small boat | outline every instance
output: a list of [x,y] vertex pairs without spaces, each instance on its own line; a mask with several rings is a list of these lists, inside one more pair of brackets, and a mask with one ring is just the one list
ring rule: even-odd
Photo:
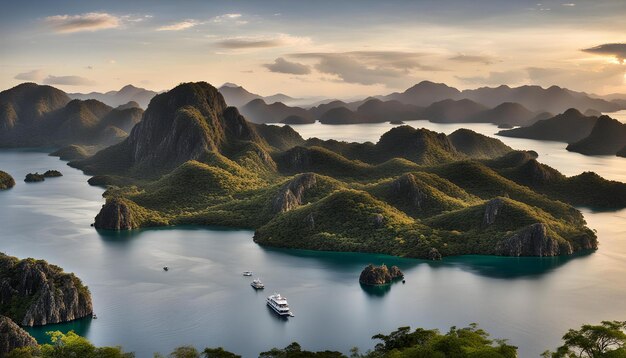
[[169,267],[168,266],[164,266],[163,269],[164,271],[168,271],[169,269]]
[[260,279],[255,279],[251,282],[251,286],[256,289],[264,289],[264,285],[261,281]]
[[253,274],[253,272],[251,271],[244,271],[243,274],[243,276],[252,276]]
[[92,319],[97,319],[98,318],[96,314],[95,313],[92,315]]
[[268,306],[274,310],[278,315],[283,316],[288,316],[292,317],[294,316],[290,309],[286,298],[282,296],[278,293],[275,293],[267,298],[266,301]]

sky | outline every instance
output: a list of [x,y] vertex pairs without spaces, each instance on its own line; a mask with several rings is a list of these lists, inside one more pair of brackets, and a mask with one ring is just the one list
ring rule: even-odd
[[554,85],[597,94],[626,93],[626,0],[502,1],[489,0],[405,1],[323,1],[235,1],[95,0],[16,1],[0,0],[0,90],[28,81],[52,85],[68,92],[115,91],[128,83],[161,92],[187,81],[206,81],[216,86],[229,82],[241,85],[252,92],[264,95],[283,93],[297,97],[353,98],[401,91],[423,80],[442,82],[461,89],[486,86],[536,84],[546,87]]

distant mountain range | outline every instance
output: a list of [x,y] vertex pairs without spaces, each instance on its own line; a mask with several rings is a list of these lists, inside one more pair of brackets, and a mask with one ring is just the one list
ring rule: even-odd
[[[402,92],[398,92],[383,96],[369,97],[359,101],[347,102],[339,100],[322,101],[313,106],[289,106],[295,99],[285,95],[265,97],[252,93],[239,86],[227,84],[219,88],[228,104],[238,107],[249,120],[259,123],[281,122],[291,124],[312,123],[317,120],[327,124],[347,124],[426,119],[434,122],[447,123],[465,123],[476,122],[493,123],[502,127],[525,126],[530,125],[539,120],[553,117],[553,113],[561,113],[570,108],[597,113],[615,111],[626,108],[626,100],[617,99],[617,95],[611,96],[609,100],[555,86],[545,88],[534,86],[508,87],[510,86],[488,87],[462,91],[441,83],[423,81]],[[249,105],[251,101],[261,99],[267,105],[261,105],[259,101]]]
[[137,103],[142,108],[146,109],[150,101],[158,92],[136,87],[132,85],[126,85],[118,91],[110,91],[105,93],[93,92],[85,94],[79,93],[69,93],[68,96],[72,99],[79,99],[81,100],[94,99],[113,107],[120,106],[132,101]]
[[126,137],[136,123],[141,119],[143,112],[136,102],[129,102],[117,108],[112,107],[95,99],[82,100],[76,99],[72,100],[65,92],[50,86],[41,86],[34,83],[24,83],[13,88],[0,92],[0,146],[11,147],[44,146],[63,146],[73,144],[80,144],[96,146],[105,146],[117,143]]
[[303,99],[294,98],[281,93],[269,96],[262,96],[248,91],[241,86],[231,83],[226,83],[218,89],[224,98],[227,105],[237,107],[239,108],[247,104],[252,100],[261,99],[266,103],[271,104],[276,102],[289,103],[301,101]]

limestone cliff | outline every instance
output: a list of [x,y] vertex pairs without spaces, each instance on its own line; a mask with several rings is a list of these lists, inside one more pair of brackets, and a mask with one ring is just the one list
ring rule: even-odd
[[573,249],[570,243],[565,241],[560,242],[556,239],[548,236],[546,224],[538,223],[526,227],[509,237],[499,242],[496,246],[496,252],[501,255],[508,256],[537,256],[541,257],[548,256],[568,255],[573,253]]
[[297,176],[292,180],[285,184],[283,186],[273,200],[273,209],[275,213],[285,212],[302,205],[302,200],[305,190],[309,189],[316,184],[316,176],[312,173],[306,173]]
[[36,340],[9,318],[5,316],[0,315],[0,356],[3,356],[8,353],[17,348],[26,347],[35,347],[37,344]]
[[404,275],[397,266],[393,266],[389,269],[386,265],[376,266],[371,264],[364,268],[360,275],[359,282],[366,285],[383,285],[388,284],[392,282],[397,279],[402,278]]
[[66,322],[91,315],[93,310],[90,292],[75,275],[66,273],[58,266],[51,265],[42,260],[27,259],[21,260],[0,253],[0,313],[7,316],[24,326],[44,325],[54,323]]

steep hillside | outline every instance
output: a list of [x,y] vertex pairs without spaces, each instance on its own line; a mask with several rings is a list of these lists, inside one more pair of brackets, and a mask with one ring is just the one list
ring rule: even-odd
[[448,137],[456,150],[472,158],[481,159],[498,158],[514,150],[497,139],[486,136],[467,129],[459,129],[448,135]]
[[600,116],[590,134],[583,139],[567,146],[567,150],[588,155],[615,155],[626,147],[626,124],[622,123],[615,119],[605,116]]
[[65,322],[92,315],[92,305],[90,292],[75,275],[64,273],[61,268],[49,264],[42,260],[26,259],[22,260],[0,253],[0,314],[8,317],[24,326],[46,325],[47,324]]
[[488,109],[480,104],[467,99],[457,100],[447,99],[442,101],[436,102],[425,108],[423,112],[423,117],[433,122],[440,123],[457,123],[466,121],[467,119],[475,116],[479,113],[483,112]]

